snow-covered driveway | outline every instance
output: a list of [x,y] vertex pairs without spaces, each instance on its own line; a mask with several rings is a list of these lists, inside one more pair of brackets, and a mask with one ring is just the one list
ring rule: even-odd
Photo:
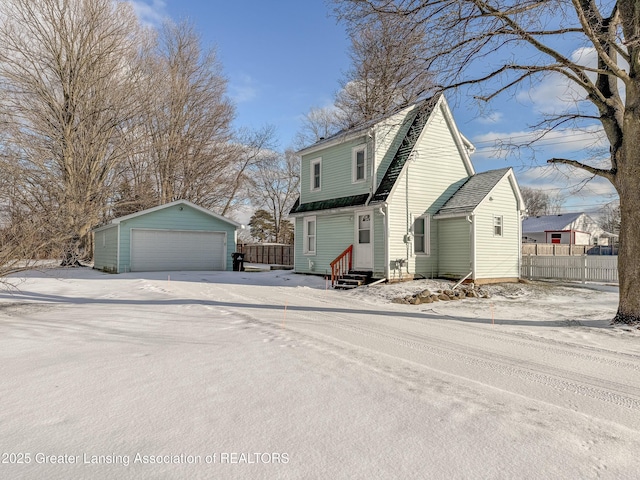
[[492,287],[493,298],[414,306],[391,304],[390,297],[434,285],[428,282],[366,288],[351,292],[327,290],[325,280],[283,272],[183,273],[108,275],[85,269],[31,272],[15,293],[0,292],[0,478],[635,478],[640,471],[640,332],[608,327],[616,306],[616,292],[540,285]]

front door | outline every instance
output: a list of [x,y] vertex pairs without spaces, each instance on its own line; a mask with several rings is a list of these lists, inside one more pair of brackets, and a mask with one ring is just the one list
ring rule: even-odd
[[355,270],[373,270],[373,211],[364,211],[362,212],[356,212],[355,219],[354,261],[353,266]]

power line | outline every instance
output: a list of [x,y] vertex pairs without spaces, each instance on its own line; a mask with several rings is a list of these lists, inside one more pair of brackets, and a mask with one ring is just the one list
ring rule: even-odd
[[[555,140],[555,138],[546,138],[545,139],[546,135],[542,135],[536,140],[536,136],[531,134],[525,134],[521,135],[517,135],[501,138],[497,138],[489,140],[481,140],[473,142],[474,145],[488,143],[493,143],[501,141],[508,142],[519,138],[524,139],[528,139],[536,143],[541,142],[547,140]],[[599,135],[605,132],[598,130],[593,132],[578,132],[563,134],[564,137],[590,136]]]

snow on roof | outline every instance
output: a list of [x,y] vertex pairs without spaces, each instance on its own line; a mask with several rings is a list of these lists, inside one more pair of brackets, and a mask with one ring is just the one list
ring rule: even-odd
[[537,216],[529,217],[523,220],[522,225],[522,233],[529,233],[549,231],[560,231],[569,229],[568,227],[582,215],[584,215],[584,212],[579,212],[577,213],[569,213],[553,215]]

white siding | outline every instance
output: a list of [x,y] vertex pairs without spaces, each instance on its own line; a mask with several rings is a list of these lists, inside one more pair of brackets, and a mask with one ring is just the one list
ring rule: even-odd
[[[489,195],[476,210],[475,221],[476,261],[476,268],[475,277],[479,279],[488,278],[496,279],[505,278],[519,278],[519,264],[520,246],[519,233],[520,217],[517,208],[517,200],[508,178],[503,178]],[[502,216],[503,222],[503,233],[501,237],[494,235],[493,218],[497,215]]]
[[[408,271],[430,277],[438,270],[438,236],[439,222],[431,221],[430,255],[413,255],[413,245],[409,247],[403,241],[410,223],[411,214],[416,217],[426,214],[433,215],[458,188],[465,182],[469,175],[452,134],[453,125],[448,123],[441,109],[435,109],[416,148],[418,154],[417,159],[407,165],[396,183],[395,189],[389,199],[390,243],[390,262],[400,258],[408,259]],[[407,200],[407,184],[409,194]]]
[[471,224],[467,221],[466,217],[458,217],[454,218],[437,220],[439,232],[439,242],[440,248],[438,276],[449,277],[461,278],[467,275],[471,270]]

